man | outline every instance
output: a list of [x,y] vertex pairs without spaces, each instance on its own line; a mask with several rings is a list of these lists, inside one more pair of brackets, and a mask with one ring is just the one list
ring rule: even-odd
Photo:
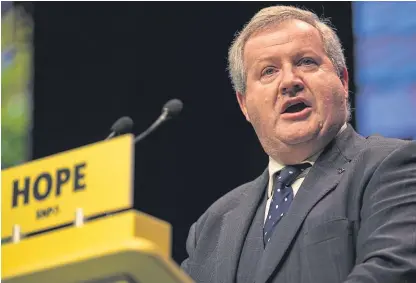
[[268,167],[260,177],[231,191],[213,204],[191,227],[187,242],[188,257],[181,266],[196,282],[317,283],[393,283],[416,282],[416,142],[378,137],[363,137],[357,134],[349,124],[348,85],[348,74],[340,42],[334,31],[313,13],[292,7],[278,6],[264,9],[255,15],[236,38],[229,51],[229,69],[240,107],[247,121],[251,123],[270,161]]

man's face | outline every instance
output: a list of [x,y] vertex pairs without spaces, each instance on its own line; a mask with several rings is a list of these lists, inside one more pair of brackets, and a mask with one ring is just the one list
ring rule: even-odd
[[247,80],[246,81],[246,94],[236,93],[241,108],[246,118],[253,126],[265,151],[277,160],[286,163],[300,162],[325,146],[336,134],[346,119],[346,103],[348,95],[348,75],[345,69],[343,78],[339,78],[331,61],[324,51],[323,43],[319,33],[314,27],[302,21],[296,20],[288,20],[278,25],[254,35],[246,42],[244,53],[244,60]]

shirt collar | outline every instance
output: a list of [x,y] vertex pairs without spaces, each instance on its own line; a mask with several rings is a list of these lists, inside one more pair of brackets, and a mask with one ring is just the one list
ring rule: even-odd
[[[278,162],[271,157],[269,157],[268,172],[269,170],[269,184],[272,184],[274,175],[285,167],[285,165]],[[310,163],[312,167],[322,152],[324,150],[322,149],[307,159],[300,163]],[[337,136],[341,133],[347,128],[347,124],[345,122],[337,134]],[[268,186],[268,197],[269,199],[272,195],[273,186]]]

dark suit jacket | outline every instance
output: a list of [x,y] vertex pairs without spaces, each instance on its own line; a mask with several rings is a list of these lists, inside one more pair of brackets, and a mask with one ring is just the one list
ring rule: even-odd
[[[416,283],[416,142],[405,141],[374,136],[366,138],[358,135],[349,124],[347,129],[328,145],[309,172],[292,203],[288,212],[278,225],[257,266],[255,278],[256,283],[272,282],[277,283],[335,283],[339,282],[352,283]],[[237,269],[239,260],[246,235],[260,199],[263,195],[268,181],[268,172],[266,169],[260,177],[233,190],[214,203],[191,227],[186,245],[189,256],[180,266],[197,282],[206,282],[227,283],[235,282]]]

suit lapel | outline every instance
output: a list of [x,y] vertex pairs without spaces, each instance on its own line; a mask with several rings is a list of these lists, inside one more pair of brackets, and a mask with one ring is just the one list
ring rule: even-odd
[[257,270],[255,282],[262,283],[267,281],[274,271],[279,269],[279,265],[293,240],[294,241],[301,226],[309,212],[322,198],[336,187],[344,171],[338,168],[344,168],[345,163],[348,161],[339,151],[337,146],[333,145],[328,150],[323,152],[308,174],[293,201],[286,217],[282,218],[273,234],[271,241],[267,245],[263,256],[260,262]]
[[219,278],[215,281],[227,283],[235,282],[237,268],[243,245],[245,239],[249,228],[252,222],[261,198],[264,194],[268,179],[268,170],[265,170],[261,176],[252,182],[242,195],[242,198],[238,206],[230,212],[224,215],[224,224],[221,233],[222,237],[220,238],[218,248],[218,258],[222,260],[217,261],[217,274]]

